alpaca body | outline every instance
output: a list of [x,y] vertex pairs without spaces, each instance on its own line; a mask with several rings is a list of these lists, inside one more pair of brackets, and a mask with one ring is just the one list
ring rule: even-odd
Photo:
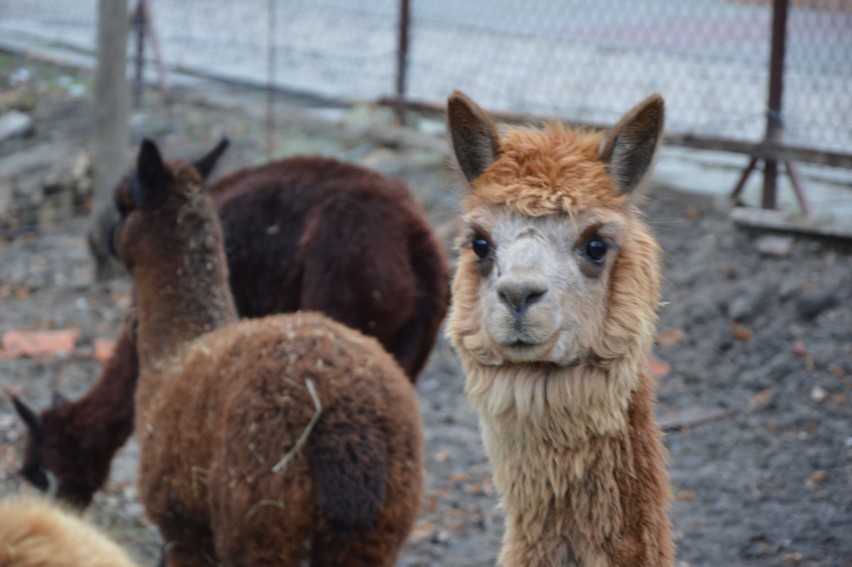
[[354,165],[327,158],[307,157],[290,159],[235,172],[215,182],[210,188],[223,226],[232,289],[239,313],[247,318],[298,310],[315,310],[379,340],[414,381],[425,364],[449,303],[449,270],[440,244],[435,237],[419,204],[403,182]]
[[459,92],[450,98],[449,120],[456,156],[473,190],[465,202],[467,230],[462,238],[447,332],[458,351],[467,377],[465,392],[479,415],[483,439],[507,519],[500,561],[505,567],[657,567],[673,565],[673,543],[666,511],[670,497],[663,444],[653,416],[653,385],[645,370],[653,339],[659,293],[659,248],[628,196],[649,168],[662,126],[662,99],[649,97],[606,135],[551,125],[542,131],[518,129],[502,138],[482,110]]
[[[311,312],[238,322],[209,333],[188,345],[174,359],[143,368],[136,401],[140,447],[140,496],[151,519],[158,525],[174,553],[212,547],[218,557],[227,564],[239,564],[242,556],[287,566],[334,551],[355,565],[391,565],[418,509],[422,472],[418,410],[410,384],[396,378],[402,374],[390,356],[380,356],[376,341]],[[313,381],[322,414],[303,445],[279,473],[272,469],[295,446],[316,412],[306,380]],[[382,545],[361,546],[361,531]],[[338,565],[325,559],[315,565]],[[412,416],[400,422],[399,415]]]
[[26,421],[30,429],[21,473],[30,483],[43,490],[48,489],[47,472],[52,473],[57,480],[56,499],[83,509],[91,502],[92,496],[108,478],[111,460],[117,450],[126,442],[133,430],[133,399],[138,371],[138,358],[126,319],[113,351],[102,372],[102,376],[82,398],[73,402],[60,399],[38,416],[16,400],[16,407],[21,414],[27,416]]
[[409,379],[379,343],[318,313],[299,313],[238,322],[228,286],[228,272],[219,220],[195,170],[183,162],[163,162],[154,143],[144,141],[132,183],[116,190],[115,200],[123,215],[114,245],[137,287],[140,376],[136,391],[136,428],[140,443],[140,495],[147,512],[165,538],[169,567],[205,565],[212,560],[227,565],[392,565],[415,518],[422,492],[422,435],[416,396]]
[[[214,182],[209,190],[223,227],[230,286],[239,316],[256,317],[299,310],[316,310],[377,339],[395,357],[413,382],[424,366],[449,303],[449,269],[441,247],[430,228],[421,208],[403,182],[333,158],[305,158],[281,160],[235,172]],[[134,335],[125,324],[117,339],[115,350],[92,389],[80,401],[56,403],[37,416],[30,410],[31,431],[21,472],[36,485],[47,470],[56,477],[59,487],[56,497],[85,508],[108,477],[111,460],[133,431],[133,398],[139,371]],[[205,160],[204,174],[209,172],[218,156],[215,149]],[[43,429],[43,435],[33,435],[32,427]]]
[[0,564],[4,567],[137,567],[121,548],[80,517],[40,498],[19,497],[0,501]]

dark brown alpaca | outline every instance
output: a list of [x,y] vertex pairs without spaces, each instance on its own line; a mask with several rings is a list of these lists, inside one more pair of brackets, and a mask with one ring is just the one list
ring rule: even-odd
[[[449,302],[447,261],[419,206],[403,182],[353,165],[326,158],[293,158],[235,172],[213,183],[209,189],[223,226],[232,292],[240,317],[256,317],[302,309],[322,311],[347,325],[378,338],[414,381],[422,370]],[[89,393],[77,402],[61,402],[37,415],[19,400],[14,403],[31,430],[21,473],[33,484],[45,489],[48,471],[58,482],[58,498],[85,508],[108,477],[112,458],[133,431],[133,397],[138,371],[135,349],[126,330],[121,330],[114,355]],[[223,142],[194,165],[205,178],[228,144]]]
[[28,427],[29,433],[21,474],[32,484],[42,490],[48,490],[50,482],[47,474],[52,474],[57,482],[56,498],[77,507],[87,507],[92,496],[106,480],[109,474],[111,460],[117,450],[126,442],[133,430],[133,399],[138,371],[138,357],[126,323],[116,343],[115,351],[103,369],[102,377],[85,396],[73,403],[57,398],[53,406],[38,416],[18,399],[12,398],[16,409]]
[[203,180],[192,166],[176,160],[164,163],[155,144],[144,141],[132,181],[118,189],[115,199],[123,218],[115,237],[116,251],[135,280],[138,304],[137,350],[141,369],[135,395],[136,423],[141,449],[139,485],[142,502],[167,543],[169,566],[206,565],[211,562],[226,565],[392,565],[415,519],[422,490],[422,436],[415,390],[401,369],[377,342],[318,313],[304,312],[239,322],[229,288],[222,234],[213,204],[203,190]]

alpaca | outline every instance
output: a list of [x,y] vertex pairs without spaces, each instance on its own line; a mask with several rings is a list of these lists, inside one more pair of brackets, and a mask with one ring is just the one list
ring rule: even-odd
[[506,567],[579,566],[659,567],[674,564],[674,546],[666,510],[671,499],[661,435],[653,416],[653,385],[645,367],[653,341],[659,293],[659,247],[629,197],[651,166],[663,128],[664,100],[655,94],[638,105],[605,134],[550,124],[543,131],[518,128],[502,137],[482,109],[458,91],[448,99],[448,124],[457,161],[472,190],[465,200],[466,233],[461,238],[447,332],[461,358],[466,377],[466,395],[479,414],[482,436],[507,520],[499,562]]
[[137,567],[122,549],[81,518],[41,498],[17,497],[0,501],[0,564],[4,567]]
[[324,157],[296,157],[238,171],[215,182],[210,188],[226,237],[225,243],[231,286],[239,313],[246,318],[299,310],[317,310],[348,326],[378,339],[414,382],[425,364],[449,305],[449,268],[441,245],[433,233],[422,208],[404,182],[355,165]]
[[89,505],[93,495],[103,484],[109,475],[111,461],[116,451],[126,442],[133,430],[133,399],[138,371],[138,360],[135,345],[130,335],[132,318],[127,317],[116,344],[114,352],[104,367],[101,378],[85,396],[71,403],[55,392],[53,405],[38,415],[15,395],[12,399],[16,410],[28,428],[28,437],[20,473],[30,484],[43,491],[48,491],[53,479],[56,498],[69,505],[82,509]]
[[168,566],[222,565],[393,565],[416,516],[423,486],[422,434],[415,389],[400,367],[377,341],[313,311],[239,321],[230,291],[221,228],[198,171],[183,161],[164,162],[155,143],[143,141],[131,183],[119,187],[114,198],[123,218],[115,232],[115,250],[135,281],[138,309],[137,351],[141,368],[135,396],[135,427],[141,448],[139,478],[140,496],[149,518],[157,525],[166,544]]
[[[256,317],[299,310],[316,310],[366,334],[377,337],[415,382],[427,359],[449,304],[449,269],[442,248],[431,229],[421,207],[403,182],[348,163],[321,157],[290,158],[238,171],[214,182],[209,189],[224,229],[231,288],[240,317]],[[97,382],[83,398],[73,402],[60,399],[39,415],[17,399],[14,404],[29,430],[21,473],[30,482],[44,491],[49,473],[57,482],[57,498],[84,509],[109,476],[111,460],[133,431],[133,395],[139,370],[132,334],[125,325],[117,338],[115,350]],[[226,139],[193,164],[206,180],[228,144]]]

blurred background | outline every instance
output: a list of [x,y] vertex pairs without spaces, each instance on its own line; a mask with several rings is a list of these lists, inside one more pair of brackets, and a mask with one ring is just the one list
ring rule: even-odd
[[[518,121],[547,116],[589,125],[609,125],[637,101],[655,90],[666,94],[669,147],[706,150],[675,155],[690,161],[714,160],[732,175],[697,183],[699,189],[722,191],[720,185],[737,186],[737,173],[751,166],[759,174],[745,176],[744,202],[807,212],[852,214],[844,194],[831,191],[833,184],[850,184],[852,136],[852,5],[846,0],[674,0],[540,1],[531,4],[517,1],[376,0],[368,3],[343,0],[272,0],[164,2],[153,0],[128,0],[126,21],[101,22],[109,50],[129,25],[127,61],[133,110],[166,103],[169,92],[193,76],[270,89],[280,94],[303,97],[311,106],[344,106],[366,102],[397,106],[397,118],[415,128],[442,131],[443,123],[404,113],[408,109],[439,113],[447,94],[457,88],[468,92],[486,108]],[[61,59],[89,65],[98,45],[98,5],[96,0],[4,0],[0,2],[0,46],[50,53],[61,48]],[[157,86],[164,96],[143,97],[142,82]],[[12,81],[25,82],[25,68]],[[682,164],[671,169],[673,176],[682,174]],[[89,85],[67,85],[79,91]],[[760,180],[765,169],[771,180]]]

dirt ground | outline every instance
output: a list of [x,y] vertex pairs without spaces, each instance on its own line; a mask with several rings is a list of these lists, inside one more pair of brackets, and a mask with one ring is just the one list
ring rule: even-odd
[[[767,256],[765,236],[734,229],[723,203],[666,188],[651,187],[646,211],[665,252],[666,277],[655,370],[660,382],[658,416],[671,427],[666,436],[675,501],[672,512],[681,566],[799,566],[846,567],[852,565],[852,266],[849,244],[796,237],[788,251]],[[0,350],[0,387],[19,394],[37,408],[46,407],[55,388],[72,397],[80,396],[97,377],[96,342],[114,336],[128,302],[129,281],[95,282],[84,240],[85,218],[48,212],[52,191],[26,201],[33,208],[0,216],[0,332],[67,328],[78,332],[71,352],[23,358]],[[427,488],[422,512],[399,564],[405,566],[494,564],[503,526],[474,416],[463,397],[463,377],[453,351],[442,336],[418,385],[426,436]],[[324,153],[352,160],[407,179],[425,205],[439,235],[450,242],[460,189],[446,169],[441,143],[419,143],[384,126],[386,113],[365,107],[338,113],[345,121],[323,119],[280,103],[277,154]],[[61,200],[57,210],[85,213],[87,184],[85,171],[89,105],[84,93],[88,74],[39,64],[16,56],[0,55],[0,111],[21,107],[35,119],[35,133],[0,145],[0,159],[21,159],[45,141],[60,149],[57,157],[21,172],[15,183],[39,187],[50,181],[79,194],[70,203]],[[171,117],[167,116],[154,93],[147,93],[151,106],[133,117],[134,140],[148,134],[162,140],[172,155],[193,156],[226,133],[235,143],[220,171],[263,160],[262,95],[245,90],[200,84],[179,90]],[[155,565],[160,552],[155,531],[147,525],[134,488],[135,446],[131,443],[116,461],[110,483],[91,508],[93,519],[146,565]],[[16,473],[25,432],[6,396],[0,395],[0,490],[4,495],[26,490]],[[26,85],[9,83],[13,73],[25,67],[31,75]]]

